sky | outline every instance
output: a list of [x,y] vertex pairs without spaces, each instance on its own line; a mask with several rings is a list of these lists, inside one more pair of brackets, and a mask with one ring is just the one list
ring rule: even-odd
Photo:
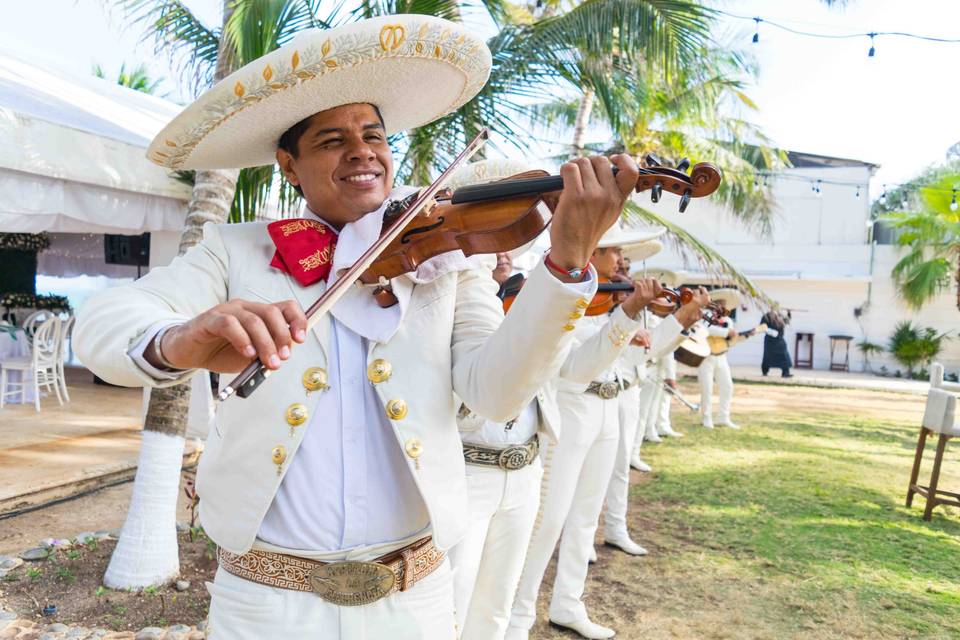
[[[751,44],[755,22],[724,17],[716,38],[740,44],[755,56],[761,71],[747,92],[760,109],[749,116],[778,146],[792,150],[857,159],[881,165],[871,185],[871,198],[877,198],[882,188],[911,178],[926,167],[944,160],[947,148],[960,141],[960,85],[957,81],[960,43],[943,44],[886,36],[875,39],[876,55],[868,58],[869,38],[827,40],[793,35],[761,22],[759,43]],[[87,74],[98,62],[112,78],[125,60],[129,66],[145,62],[154,77],[173,77],[166,55],[155,53],[151,42],[141,42],[139,27],[126,27],[122,13],[105,0],[1,0],[4,14],[0,27],[0,48],[26,60],[78,74]],[[900,31],[935,37],[960,38],[960,0],[849,0],[844,8],[828,8],[818,0],[711,0],[712,6],[733,13],[779,23],[798,30],[829,34]],[[207,24],[218,24],[221,0],[186,0],[186,4]],[[182,102],[190,97],[169,81],[162,86],[169,98]]]

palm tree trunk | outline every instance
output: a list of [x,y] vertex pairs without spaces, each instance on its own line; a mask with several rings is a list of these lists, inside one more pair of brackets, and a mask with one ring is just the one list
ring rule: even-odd
[[[137,472],[127,516],[116,547],[104,576],[104,585],[116,589],[136,589],[168,583],[179,575],[178,545],[176,535],[176,512],[191,386],[186,383],[170,387],[151,390],[145,421]],[[224,223],[229,216],[239,170],[197,171],[191,199],[181,235],[178,253],[182,255],[202,239],[202,226],[207,222]],[[229,74],[234,64],[232,57],[221,40],[215,82]],[[224,0],[224,26],[233,10],[232,0]]]
[[577,157],[584,155],[584,149],[583,144],[586,128],[589,121],[593,106],[595,96],[593,90],[589,88],[585,88],[577,111],[572,140],[573,155]]
[[957,262],[956,283],[957,290],[956,297],[956,305],[959,311],[960,309],[960,255],[958,255]]

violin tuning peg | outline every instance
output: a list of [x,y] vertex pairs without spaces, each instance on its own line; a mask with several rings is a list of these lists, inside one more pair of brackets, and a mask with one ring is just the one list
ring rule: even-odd
[[663,187],[661,182],[657,181],[651,189],[651,199],[653,203],[659,203],[662,193],[662,189]]
[[645,159],[645,164],[650,167],[655,167],[662,166],[662,162],[660,158],[654,153],[651,152],[646,154]]
[[678,164],[676,168],[677,170],[685,173],[690,166],[690,162],[688,158],[683,158]]
[[685,189],[683,194],[682,194],[679,206],[679,212],[684,213],[691,199],[691,189]]

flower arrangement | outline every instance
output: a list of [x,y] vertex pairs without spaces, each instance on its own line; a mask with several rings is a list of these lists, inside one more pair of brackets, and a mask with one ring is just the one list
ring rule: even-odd
[[44,232],[38,234],[16,233],[0,233],[0,249],[6,249],[15,251],[38,252],[42,251],[50,246],[50,240],[48,234]]
[[0,295],[0,306],[8,308],[24,308],[41,309],[53,311],[59,311],[70,312],[71,308],[68,300],[66,296],[55,295],[51,294],[47,295],[34,295],[26,293],[5,293]]

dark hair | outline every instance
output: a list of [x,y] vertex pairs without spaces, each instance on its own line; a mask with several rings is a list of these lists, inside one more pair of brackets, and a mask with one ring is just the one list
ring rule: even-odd
[[[287,152],[296,159],[299,153],[298,146],[299,141],[309,127],[311,121],[315,114],[313,114],[295,124],[282,134],[278,142],[278,148]],[[381,124],[385,128],[384,120],[378,107],[371,104]],[[300,186],[294,184],[293,188],[302,198],[303,194]]]

